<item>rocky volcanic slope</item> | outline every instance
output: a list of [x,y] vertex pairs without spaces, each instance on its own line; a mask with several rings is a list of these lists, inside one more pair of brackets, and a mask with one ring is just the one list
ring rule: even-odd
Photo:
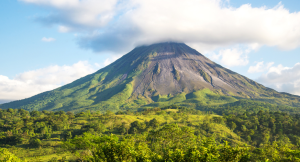
[[1,105],[0,108],[22,108],[28,110],[48,110],[81,111],[87,109],[104,111],[109,110],[113,111],[139,108],[140,107],[149,107],[162,106],[170,104],[178,104],[195,107],[205,104],[223,104],[237,101],[238,98],[249,98],[268,102],[293,106],[299,106],[299,97],[284,93],[280,93],[275,91],[219,65],[213,62],[195,50],[182,43],[161,43],[148,46],[138,47],[108,66],[92,74],[77,80],[69,84],[51,91],[42,93],[27,99],[16,101]]

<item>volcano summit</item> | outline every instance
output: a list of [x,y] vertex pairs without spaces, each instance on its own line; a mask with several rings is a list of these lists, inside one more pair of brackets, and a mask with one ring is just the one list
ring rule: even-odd
[[182,105],[195,108],[205,105],[217,105],[235,102],[242,98],[265,101],[276,104],[280,104],[299,107],[300,97],[275,91],[219,65],[213,62],[195,50],[182,43],[159,43],[153,45],[137,47],[130,52],[111,64],[90,75],[84,77],[64,86],[51,91],[45,92],[29,98],[0,105],[0,108],[22,108],[26,110],[50,110],[55,111],[59,110],[79,112],[87,109],[104,111],[109,110],[113,111],[152,107],[158,107],[173,104]]

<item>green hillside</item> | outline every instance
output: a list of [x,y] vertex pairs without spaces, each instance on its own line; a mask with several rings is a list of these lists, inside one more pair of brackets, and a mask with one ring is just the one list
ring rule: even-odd
[[160,43],[147,46],[142,46],[136,48],[113,63],[92,74],[86,76],[66,85],[51,91],[42,93],[29,98],[0,105],[0,108],[5,109],[11,108],[16,109],[22,109],[30,111],[37,110],[59,111],[61,110],[66,111],[79,112],[89,110],[105,112],[107,110],[115,112],[121,110],[137,110],[141,108],[147,108],[162,107],[167,105],[174,104],[198,109],[209,106],[226,105],[230,103],[234,103],[242,99],[246,99],[270,103],[276,105],[283,105],[293,107],[300,107],[300,97],[284,93],[280,93],[275,91],[221,66],[211,61],[195,50],[182,43]]

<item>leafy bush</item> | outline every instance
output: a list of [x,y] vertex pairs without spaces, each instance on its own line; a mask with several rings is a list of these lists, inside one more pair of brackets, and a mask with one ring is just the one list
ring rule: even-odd
[[22,160],[21,160],[13,154],[8,151],[8,150],[4,148],[0,148],[0,162],[22,162]]
[[44,139],[50,139],[51,138],[51,134],[49,133],[45,133],[43,136]]
[[40,147],[42,143],[40,140],[40,139],[33,137],[35,138],[31,138],[29,142],[29,145],[32,147]]

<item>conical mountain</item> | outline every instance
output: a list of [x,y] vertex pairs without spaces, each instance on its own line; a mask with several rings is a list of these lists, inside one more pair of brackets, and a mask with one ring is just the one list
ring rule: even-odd
[[29,98],[0,105],[0,108],[22,108],[28,110],[50,110],[55,111],[59,110],[70,111],[82,111],[87,109],[104,111],[109,110],[113,111],[131,109],[135,109],[143,107],[151,107],[162,106],[170,104],[178,104],[192,107],[196,107],[200,105],[219,104],[234,102],[241,98],[249,98],[259,100],[263,100],[268,102],[293,106],[299,106],[299,97],[284,93],[280,93],[275,91],[219,65],[213,62],[195,50],[182,43],[170,43],[168,42],[138,47],[106,67],[98,71],[52,91],[45,92]]

